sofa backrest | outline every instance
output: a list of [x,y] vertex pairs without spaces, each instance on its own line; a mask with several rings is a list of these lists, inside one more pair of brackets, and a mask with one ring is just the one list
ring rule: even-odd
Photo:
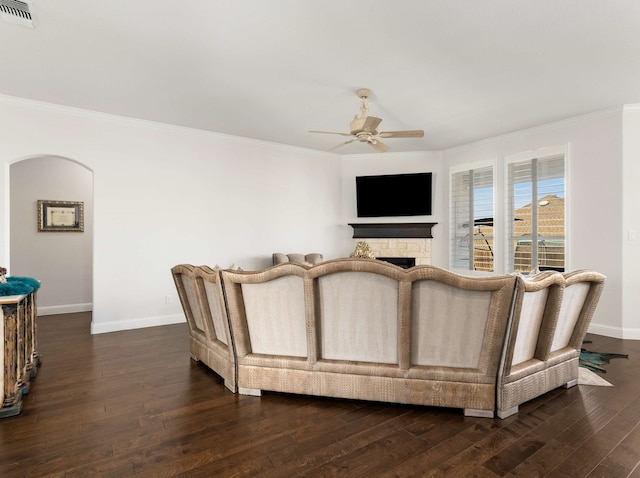
[[337,262],[327,262],[308,271],[313,287],[313,296],[316,300],[314,318],[318,340],[318,359],[391,364],[398,364],[398,326],[400,322],[399,293],[403,273],[397,269],[379,261],[364,261],[345,260]]
[[535,358],[542,361],[548,357],[550,344],[557,321],[559,308],[561,304],[565,282],[561,274],[557,272],[547,271],[529,278],[518,277],[516,297],[510,338],[511,342],[507,347],[508,361],[509,366],[521,364]]
[[228,322],[228,318],[220,273],[220,269],[206,266],[199,266],[194,270],[199,302],[204,322],[207,326],[208,330],[208,337],[212,340],[217,341],[229,348],[232,340]]
[[365,259],[339,259],[310,267],[293,263],[283,264],[258,272],[221,271],[228,302],[230,319],[239,359],[252,353],[263,354],[288,359],[294,357],[306,359],[309,365],[321,360],[333,363],[363,364],[373,366],[391,365],[404,370],[412,368],[436,370],[435,374],[444,374],[453,369],[466,369],[479,381],[495,381],[510,312],[516,278],[512,276],[482,278],[461,276],[433,266],[421,266],[406,270],[385,262]]
[[198,296],[195,272],[196,267],[189,264],[181,264],[172,268],[171,270],[178,294],[191,334],[198,336],[204,339],[210,336],[208,324],[205,323],[200,306]]
[[579,270],[563,274],[565,281],[565,286],[557,324],[553,340],[549,351],[555,352],[569,346],[579,351],[581,347],[605,284],[606,277],[599,273],[587,270]]
[[411,333],[411,365],[477,369],[490,375],[495,374],[499,364],[501,351],[510,315],[515,279],[509,276],[487,277],[483,278],[462,276],[443,269],[429,267],[415,269],[408,274],[412,282]]
[[207,266],[195,266],[187,264],[181,264],[172,268],[172,274],[191,334],[203,340],[219,343],[226,348],[231,348],[231,336],[228,323],[227,314],[220,273],[219,269],[213,269]]
[[542,362],[548,361],[552,354],[569,349],[578,354],[596,306],[604,286],[605,276],[592,271],[575,271],[564,275],[558,272],[544,272],[529,278],[518,277],[516,297],[511,328],[505,354],[505,376],[509,375],[513,367],[535,360]]
[[259,272],[251,272],[224,270],[222,274],[228,305],[230,325],[233,331],[238,356],[243,357],[251,353],[289,357],[305,357],[309,354],[307,348],[306,313],[304,275],[308,267],[297,263],[285,263]]

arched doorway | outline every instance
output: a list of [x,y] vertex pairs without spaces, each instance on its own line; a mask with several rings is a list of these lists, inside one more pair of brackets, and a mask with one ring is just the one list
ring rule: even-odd
[[[21,160],[10,165],[10,274],[16,276],[30,276],[38,279],[43,283],[38,295],[38,314],[43,315],[92,311],[93,275],[93,172],[81,164],[66,158],[45,155]],[[83,205],[84,225],[82,232],[58,231],[39,232],[37,227],[38,217],[38,200],[79,202]]]

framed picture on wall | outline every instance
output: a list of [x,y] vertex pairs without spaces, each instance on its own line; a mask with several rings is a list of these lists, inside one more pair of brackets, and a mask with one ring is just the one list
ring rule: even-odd
[[38,232],[84,232],[84,209],[83,202],[73,201],[37,200]]

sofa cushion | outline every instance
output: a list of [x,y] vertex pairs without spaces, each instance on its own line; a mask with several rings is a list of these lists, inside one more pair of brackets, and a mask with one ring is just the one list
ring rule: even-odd
[[294,253],[287,254],[281,253],[274,253],[272,256],[273,265],[289,262],[293,262],[311,266],[318,264],[323,261],[323,255],[319,253],[310,253],[306,254]]

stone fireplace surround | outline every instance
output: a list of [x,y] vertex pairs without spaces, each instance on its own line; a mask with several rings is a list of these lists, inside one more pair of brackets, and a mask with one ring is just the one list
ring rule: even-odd
[[396,258],[414,258],[416,265],[431,265],[431,241],[433,237],[431,231],[432,227],[438,223],[351,223],[354,230],[353,238],[357,240],[354,243],[364,240],[368,243],[375,257]]

